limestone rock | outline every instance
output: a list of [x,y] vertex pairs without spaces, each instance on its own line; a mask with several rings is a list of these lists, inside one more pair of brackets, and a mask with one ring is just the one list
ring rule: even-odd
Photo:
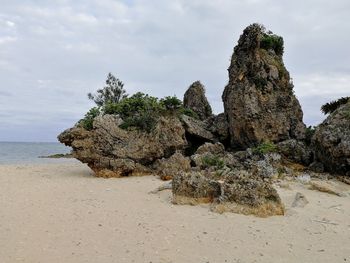
[[192,110],[196,113],[200,119],[200,120],[204,120],[211,116],[212,114],[212,110],[210,105],[205,95],[205,90],[204,86],[199,82],[201,81],[196,81],[190,86],[184,95],[184,101],[183,99],[184,107]]
[[323,163],[326,170],[333,173],[347,174],[350,170],[350,102],[339,107],[339,108],[328,116],[326,120],[316,128],[316,130],[312,140],[312,145],[315,150],[316,158]]
[[[283,40],[277,36],[266,33],[262,26],[254,24],[246,28],[240,38],[234,51],[229,69],[229,82],[225,89],[222,97],[223,99],[225,112],[228,122],[232,146],[245,148],[265,141],[278,142],[293,138],[300,139],[304,138],[305,132],[305,126],[302,120],[303,114],[301,107],[293,92],[293,85],[289,73],[284,66],[282,57],[283,49]],[[279,47],[282,51],[261,45],[266,38],[273,39],[281,44]]]
[[260,178],[255,177],[245,171],[233,173],[229,173],[227,176],[218,178],[217,173],[203,172],[199,172],[181,173],[175,176],[173,180],[173,201],[177,204],[187,204],[212,203],[212,210],[218,212],[233,212],[245,214],[251,214],[262,217],[284,214],[284,208],[277,192],[268,181],[266,182]]
[[313,153],[310,147],[307,146],[304,142],[295,140],[296,139],[291,139],[278,143],[277,146],[279,153],[283,154],[287,159],[306,165],[310,165],[313,160]]
[[95,171],[97,176],[110,177],[114,176],[117,177],[135,174],[148,174],[152,172],[151,165],[157,160],[163,158],[167,158],[174,154],[177,150],[183,150],[187,144],[185,137],[185,131],[181,123],[177,117],[161,117],[158,122],[154,130],[150,133],[134,130],[123,130],[118,126],[124,122],[119,116],[111,115],[106,115],[95,118],[92,131],[88,131],[78,125],[65,131],[58,136],[59,141],[73,148],[73,156],[82,162],[87,163],[90,168]]
[[190,158],[186,157],[185,157],[179,152],[177,152],[169,158],[167,159],[164,158],[160,160],[157,160],[154,167],[156,172],[160,177],[163,180],[170,180],[178,173],[182,171],[187,172],[191,170]]
[[187,133],[203,141],[203,142],[208,141],[213,141],[214,137],[212,133],[208,130],[204,122],[201,121],[193,118],[186,115],[182,115],[181,118],[185,129]]
[[188,173],[180,173],[175,176],[172,181],[173,201],[176,204],[191,204],[193,205],[201,203],[209,203],[213,201],[217,197],[220,195],[220,184],[216,181],[209,178],[205,176],[200,172],[192,172]]
[[216,154],[223,154],[225,152],[225,148],[223,144],[219,143],[214,143],[216,144],[210,143],[205,143],[197,149],[196,154],[210,153],[215,155]]
[[223,143],[227,143],[229,139],[229,131],[227,119],[225,113],[220,113],[222,114],[214,115],[205,120],[206,125],[208,130],[214,135],[217,140]]

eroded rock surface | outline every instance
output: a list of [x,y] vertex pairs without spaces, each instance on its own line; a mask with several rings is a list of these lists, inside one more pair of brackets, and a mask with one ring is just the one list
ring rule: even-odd
[[259,177],[255,177],[245,171],[239,171],[219,178],[215,172],[208,172],[202,173],[196,172],[186,173],[182,173],[174,177],[173,182],[173,201],[177,204],[185,204],[212,203],[212,210],[219,213],[228,212],[234,212],[244,214],[252,214],[261,217],[284,214],[284,208],[280,198],[277,192],[270,183],[266,182]]
[[185,137],[185,131],[179,119],[175,117],[161,117],[158,122],[155,128],[151,133],[143,132],[136,130],[123,130],[119,126],[124,121],[116,115],[106,115],[95,118],[93,125],[94,128],[90,131],[84,130],[79,124],[72,128],[65,131],[58,137],[59,141],[73,148],[73,156],[84,163],[87,163],[92,170],[94,170],[97,176],[110,177],[118,177],[133,174],[138,174],[151,173],[152,171],[149,166],[153,164],[156,160],[163,158],[167,158],[174,154],[177,150],[183,150],[187,144]]
[[318,126],[313,137],[312,143],[315,150],[316,158],[321,162],[322,162],[326,170],[330,172],[334,172],[342,174],[350,175],[350,102],[338,108],[335,112],[331,113],[323,123]]
[[303,114],[301,107],[293,92],[293,85],[289,74],[284,65],[282,57],[283,49],[283,39],[282,42],[282,51],[271,48],[262,48],[262,40],[267,37],[276,39],[278,36],[270,35],[265,32],[262,26],[254,24],[245,29],[238,42],[238,44],[235,48],[229,69],[229,82],[224,91],[223,96],[224,107],[228,122],[232,145],[236,147],[248,147],[264,141],[278,142],[292,138],[303,139],[305,132],[305,126],[302,120]]
[[191,85],[185,93],[183,102],[185,107],[190,109],[194,111],[198,116],[200,120],[204,120],[211,116],[212,114],[212,110],[210,105],[205,95],[205,89],[203,85],[202,85],[200,81],[196,81]]

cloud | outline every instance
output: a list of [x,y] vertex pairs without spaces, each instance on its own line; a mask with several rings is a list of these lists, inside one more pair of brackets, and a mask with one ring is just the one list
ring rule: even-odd
[[[112,72],[124,81],[128,93],[142,91],[159,97],[176,94],[180,98],[193,81],[200,80],[205,84],[208,96],[216,113],[223,111],[221,96],[228,79],[227,70],[234,47],[245,26],[258,21],[285,39],[285,65],[290,72],[295,85],[295,92],[302,104],[305,122],[309,124],[317,124],[324,118],[318,109],[324,102],[349,94],[350,66],[350,54],[348,50],[350,23],[346,23],[350,14],[350,2],[346,0],[336,0],[332,1],[318,0],[303,1],[251,0],[234,1],[230,0],[152,0],[93,0],[89,1],[79,0],[27,1],[14,0],[3,3],[0,13],[0,76],[1,80],[0,95],[0,121],[8,127],[0,131],[0,140],[13,138],[8,134],[19,135],[19,126],[22,133],[21,139],[32,140],[55,139],[59,129],[71,127],[92,105],[85,95],[103,86],[107,73]],[[25,130],[32,131],[26,135]]]

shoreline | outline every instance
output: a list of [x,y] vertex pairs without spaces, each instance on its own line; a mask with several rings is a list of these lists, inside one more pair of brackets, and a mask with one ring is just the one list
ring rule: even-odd
[[[66,162],[58,164],[36,164],[0,165],[0,204],[2,208],[0,219],[0,257],[4,263],[11,262],[157,262],[255,262],[287,262],[339,262],[350,261],[350,222],[350,196],[341,197],[306,189],[297,183],[290,183],[289,188],[279,187],[278,191],[287,209],[286,215],[264,218],[228,213],[220,214],[209,211],[208,205],[192,206],[173,205],[171,201],[171,191],[167,190],[154,194],[148,193],[165,183],[154,176],[134,177],[105,179],[93,177],[92,171],[84,164]],[[291,207],[297,191],[301,193],[309,200],[305,207]]]

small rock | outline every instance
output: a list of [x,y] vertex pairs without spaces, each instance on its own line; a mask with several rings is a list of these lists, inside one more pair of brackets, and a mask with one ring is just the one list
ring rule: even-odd
[[292,207],[298,207],[302,208],[306,206],[309,203],[305,196],[305,195],[301,194],[303,193],[298,192],[297,194],[296,192],[296,195],[292,204]]

